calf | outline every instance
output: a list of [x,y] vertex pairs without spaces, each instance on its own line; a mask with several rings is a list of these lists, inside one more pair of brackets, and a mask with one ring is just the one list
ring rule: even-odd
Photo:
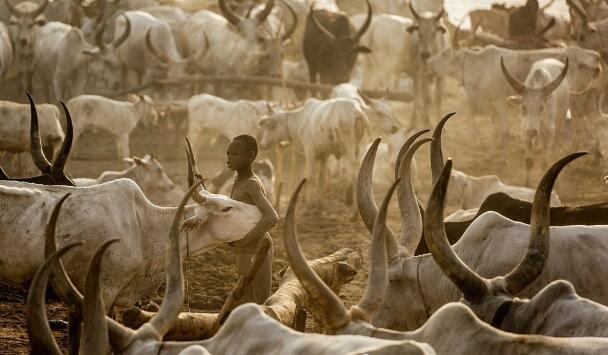
[[150,122],[156,123],[157,116],[153,106],[153,102],[147,95],[133,95],[129,96],[128,101],[119,101],[96,95],[81,95],[68,101],[67,106],[79,119],[74,122],[75,131],[74,146],[79,136],[84,132],[85,128],[100,129],[106,130],[115,136],[118,158],[125,158],[129,156],[129,138],[130,134],[140,121],[146,125]]

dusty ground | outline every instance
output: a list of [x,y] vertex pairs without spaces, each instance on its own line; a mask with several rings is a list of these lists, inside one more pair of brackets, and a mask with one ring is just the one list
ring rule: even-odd
[[[523,184],[523,164],[517,142],[512,141],[506,146],[496,147],[491,134],[489,118],[473,122],[467,116],[461,98],[451,93],[444,102],[444,112],[455,111],[461,112],[446,126],[444,137],[444,154],[453,158],[456,167],[474,175],[493,173],[499,174],[507,183]],[[297,222],[300,239],[308,258],[324,257],[342,246],[362,248],[366,260],[369,236],[361,221],[351,221],[349,211],[343,204],[333,201],[326,201],[323,205],[323,212],[313,216],[300,212]],[[219,309],[227,292],[236,280],[234,258],[230,247],[220,247],[206,254],[190,258],[187,264],[188,302],[183,309],[213,311]],[[173,181],[185,186],[186,174],[182,140],[183,132],[170,132],[153,130],[136,130],[131,139],[132,154],[140,155],[149,152],[155,153],[165,167]],[[584,158],[574,163],[564,171],[557,182],[557,191],[566,204],[592,203],[606,200],[608,193],[602,180],[603,172],[593,162],[591,158]],[[28,352],[28,344],[24,308],[25,294],[2,284],[0,288],[0,354],[19,354]],[[75,150],[79,158],[72,160],[70,167],[72,177],[95,177],[104,170],[122,169],[122,165],[115,157],[115,148],[112,138],[102,132],[97,134],[86,133]],[[362,293],[367,275],[367,263],[360,270],[356,280],[343,289],[342,296],[348,305],[356,302]],[[199,164],[202,171],[212,175],[223,163],[223,147],[217,147],[206,151]],[[418,153],[419,177],[422,182],[420,194],[424,200],[429,192],[429,178],[428,149]],[[278,279],[278,272],[287,265],[281,239],[282,225],[272,232],[275,243],[275,286]],[[49,319],[66,319],[65,309],[55,300],[51,300],[48,309]],[[398,118],[404,122],[409,117],[410,105],[395,105]],[[284,186],[281,213],[285,210],[288,199],[293,187]],[[394,203],[389,217],[393,226],[398,228],[398,217]],[[65,330],[59,329],[55,334],[61,346],[65,346]],[[5,155],[2,159],[4,167],[13,168]],[[385,190],[379,187],[376,192],[379,201]],[[566,137],[563,142],[577,141],[578,137]],[[586,142],[579,139],[580,146],[584,147]],[[452,93],[458,92],[451,85]],[[161,301],[158,295],[154,299]]]

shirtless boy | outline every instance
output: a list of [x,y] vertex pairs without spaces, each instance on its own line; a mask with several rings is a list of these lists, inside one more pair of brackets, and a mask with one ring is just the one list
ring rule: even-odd
[[[243,276],[247,273],[251,257],[252,257],[258,241],[267,234],[267,232],[277,224],[279,220],[277,213],[267,198],[260,178],[253,173],[252,166],[258,152],[258,146],[255,138],[248,135],[241,135],[234,138],[229,145],[227,152],[227,167],[237,173],[230,197],[239,201],[256,206],[262,214],[262,218],[256,226],[242,239],[228,244],[236,248],[238,272]],[[258,270],[254,279],[244,293],[243,302],[254,302],[261,304],[271,295],[273,247],[271,246],[266,257]]]

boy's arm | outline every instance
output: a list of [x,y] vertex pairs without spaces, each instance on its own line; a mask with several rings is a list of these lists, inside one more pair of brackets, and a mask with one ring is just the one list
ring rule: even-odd
[[252,241],[261,237],[278,223],[279,219],[277,212],[275,210],[264,194],[260,185],[254,182],[249,182],[244,187],[251,197],[255,205],[260,211],[262,214],[262,218],[254,228],[241,239],[230,244],[237,247],[239,247],[246,245]]

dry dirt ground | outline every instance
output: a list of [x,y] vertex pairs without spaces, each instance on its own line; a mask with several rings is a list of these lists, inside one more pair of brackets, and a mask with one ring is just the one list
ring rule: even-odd
[[[489,118],[474,121],[467,116],[463,97],[457,91],[455,85],[451,83],[449,93],[444,101],[444,112],[459,111],[458,115],[449,122],[444,132],[444,151],[446,157],[452,157],[457,168],[474,175],[497,173],[507,183],[522,184],[524,180],[521,152],[517,140],[510,140],[506,146],[495,146]],[[302,246],[309,259],[325,256],[344,246],[362,248],[365,262],[359,270],[357,278],[343,289],[342,296],[347,304],[355,303],[362,294],[367,278],[367,256],[369,241],[369,234],[360,220],[352,221],[350,210],[340,203],[329,199],[322,203],[322,211],[314,216],[300,211],[297,221],[299,234]],[[235,261],[230,247],[220,247],[206,254],[190,258],[187,264],[188,301],[183,309],[211,311],[218,310],[236,279]],[[131,154],[142,155],[147,152],[155,153],[165,167],[173,181],[184,187],[186,179],[186,172],[182,137],[184,132],[169,132],[163,129],[142,130],[138,128],[131,137]],[[608,192],[602,178],[604,172],[589,158],[583,158],[569,166],[558,179],[557,191],[565,204],[595,203],[606,200]],[[25,293],[0,284],[0,354],[18,354],[29,352],[24,309]],[[72,177],[95,177],[104,170],[122,169],[122,163],[115,158],[115,145],[110,136],[100,132],[96,134],[86,133],[75,149],[78,158],[71,161],[70,171]],[[211,176],[223,163],[223,152],[225,147],[220,144],[203,152],[199,164],[200,169]],[[424,148],[416,157],[419,168],[419,178],[422,183],[419,193],[424,200],[430,191],[429,176],[428,149]],[[278,272],[287,265],[281,238],[282,228],[281,224],[271,233],[275,243],[275,258],[274,262],[275,286],[278,279]],[[56,300],[50,300],[48,307],[49,319],[67,319],[65,308]],[[410,104],[394,104],[397,117],[404,122],[409,118]],[[281,207],[281,215],[285,210],[293,186],[284,186]],[[389,217],[391,224],[398,229],[399,221],[395,202],[392,203]],[[54,332],[60,346],[65,347],[65,329],[59,329]],[[582,148],[588,144],[580,137],[565,137],[561,142],[576,142]],[[2,160],[3,167],[14,168],[8,158],[4,156]],[[383,196],[385,188],[379,187],[376,192],[377,201]],[[153,299],[160,302],[162,293],[158,293]],[[538,181],[539,171],[534,181]]]

